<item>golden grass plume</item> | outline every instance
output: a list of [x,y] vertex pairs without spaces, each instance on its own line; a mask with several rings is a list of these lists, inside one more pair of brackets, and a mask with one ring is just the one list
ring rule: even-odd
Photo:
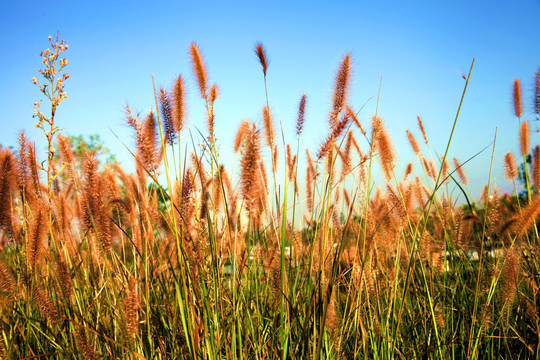
[[257,42],[255,46],[255,47],[254,51],[258,58],[261,65],[263,72],[265,78],[266,76],[269,64],[269,61],[262,43],[258,42]]
[[329,121],[330,126],[333,130],[337,125],[338,121],[337,121],[339,113],[342,111],[347,102],[347,98],[349,89],[351,73],[351,57],[350,52],[343,57],[339,70],[336,75],[335,82],[333,99],[332,104],[332,110],[330,114]]
[[507,152],[509,153],[506,153],[504,159],[505,167],[505,171],[504,173],[506,178],[510,181],[514,181],[517,177],[518,176],[517,165],[516,160],[514,156],[511,152]]
[[523,107],[522,102],[521,85],[519,79],[515,79],[513,86],[513,95],[514,112],[516,116],[516,117],[521,118],[522,116],[522,111]]
[[381,164],[384,174],[387,180],[390,180],[392,177],[393,171],[395,164],[395,153],[393,145],[389,135],[384,125],[382,118],[376,115],[372,115],[373,139],[376,151],[378,151]]
[[192,42],[190,46],[190,52],[193,69],[195,75],[197,79],[200,92],[203,99],[207,99],[207,87],[208,89],[207,80],[207,72],[203,57],[200,52],[198,45],[196,43]]

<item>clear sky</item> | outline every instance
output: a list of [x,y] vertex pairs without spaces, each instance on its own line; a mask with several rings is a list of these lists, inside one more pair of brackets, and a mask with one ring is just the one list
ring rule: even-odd
[[[540,0],[492,1],[207,1],[203,2],[189,1],[4,1],[0,7],[0,34],[4,51],[0,57],[0,145],[16,145],[18,134],[23,128],[41,150],[40,157],[45,160],[44,136],[34,127],[33,103],[42,98],[37,87],[30,81],[42,64],[38,53],[48,46],[47,37],[58,31],[71,47],[65,54],[69,61],[66,71],[72,76],[66,81],[67,100],[59,107],[56,121],[66,135],[97,134],[125,166],[133,162],[113,132],[129,146],[133,146],[132,130],[126,126],[123,109],[126,104],[142,114],[154,106],[151,73],[155,76],[157,85],[170,86],[179,73],[188,80],[188,124],[206,133],[203,105],[199,97],[188,56],[190,41],[196,41],[205,57],[211,82],[219,84],[220,96],[216,103],[216,131],[224,164],[232,160],[232,138],[242,118],[260,121],[265,98],[262,71],[252,49],[257,41],[263,42],[270,59],[268,78],[269,101],[276,120],[282,122],[287,142],[296,142],[294,130],[298,101],[304,91],[308,96],[305,130],[300,146],[315,152],[328,132],[328,119],[335,73],[344,54],[351,51],[353,62],[353,79],[349,102],[357,110],[371,98],[360,115],[360,120],[369,128],[369,116],[374,113],[380,78],[382,83],[379,113],[384,119],[399,153],[399,171],[414,158],[405,134],[407,127],[421,140],[415,116],[423,117],[433,151],[444,152],[465,82],[460,74],[467,73],[474,56],[476,61],[450,154],[463,161],[489,144],[498,126],[494,173],[499,188],[510,189],[502,175],[503,155],[510,150],[519,155],[517,119],[513,115],[511,92],[513,80],[519,78],[523,85],[525,119],[532,120],[532,77],[540,63]],[[477,198],[481,187],[487,182],[491,152],[490,148],[465,166],[473,196]],[[540,135],[533,132],[531,144],[539,144]],[[532,130],[540,124],[532,121]]]

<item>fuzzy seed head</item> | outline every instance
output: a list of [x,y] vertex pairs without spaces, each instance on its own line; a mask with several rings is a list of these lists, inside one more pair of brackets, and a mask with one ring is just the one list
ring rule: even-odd
[[505,176],[509,181],[513,181],[517,178],[518,174],[516,160],[514,156],[511,152],[509,152],[505,154],[504,162],[505,164]]
[[246,137],[246,134],[248,134],[250,130],[250,123],[248,119],[243,119],[242,123],[241,123],[236,135],[233,148],[235,153],[237,153],[243,145]]
[[261,65],[263,72],[265,78],[267,76],[266,75],[269,63],[264,47],[263,47],[262,43],[258,42],[259,43],[256,43],[254,51],[258,58]]
[[272,117],[270,110],[268,106],[264,106],[263,111],[264,128],[267,145],[273,150],[275,138],[275,130]]
[[297,128],[297,136],[300,136],[302,132],[305,119],[305,108],[307,99],[306,94],[303,94],[300,101],[299,106],[297,121],[296,130]]
[[165,133],[165,140],[171,147],[176,139],[178,129],[176,127],[173,118],[172,110],[172,106],[169,94],[162,88],[160,88],[159,93],[159,99],[161,111],[161,117],[163,121]]
[[532,167],[533,173],[533,182],[534,186],[537,191],[540,191],[540,146],[537,145],[534,150]]
[[336,76],[334,89],[333,104],[332,109],[329,120],[330,127],[334,129],[338,122],[338,116],[344,107],[346,105],[350,82],[351,64],[351,54],[346,54],[343,59],[338,72]]
[[408,129],[406,131],[408,139],[414,152],[418,155],[421,153],[419,145],[414,136]]
[[458,175],[462,184],[467,185],[468,183],[468,178],[467,178],[463,169],[457,158],[453,157],[455,158],[453,159],[455,168]]
[[184,128],[185,119],[186,115],[185,106],[185,96],[184,83],[183,79],[181,75],[179,75],[175,83],[173,97],[174,102],[173,113],[174,128],[179,132]]
[[200,92],[203,99],[207,99],[207,87],[208,89],[207,80],[207,75],[206,66],[204,62],[203,58],[198,47],[196,43],[192,42],[190,48],[190,53],[194,72],[197,79]]
[[383,120],[375,114],[372,118],[373,134],[373,139],[375,148],[378,152],[383,171],[387,180],[391,180],[393,171],[395,164],[395,153],[394,148],[389,135],[387,131],[384,126]]
[[540,114],[540,68],[539,66],[535,75],[534,84],[534,102],[533,100],[534,106],[534,112],[538,117]]
[[527,156],[530,146],[530,137],[529,124],[527,121],[523,121],[521,125],[520,132],[520,145],[521,153],[523,156]]
[[417,118],[419,126],[420,129],[426,144],[428,144],[428,140],[426,132],[424,126],[423,122],[420,116],[418,114]]
[[516,117],[521,118],[522,116],[522,102],[521,87],[519,79],[514,80],[513,89],[513,96],[514,110]]

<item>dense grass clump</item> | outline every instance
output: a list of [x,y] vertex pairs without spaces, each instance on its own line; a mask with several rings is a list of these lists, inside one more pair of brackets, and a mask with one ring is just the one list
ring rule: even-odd
[[[401,176],[394,171],[398,158],[383,119],[377,114],[371,115],[371,132],[366,131],[349,101],[351,58],[347,53],[337,72],[331,109],[328,118],[328,136],[318,149],[300,150],[299,143],[310,98],[304,95],[300,98],[295,142],[280,144],[268,99],[263,105],[263,129],[244,119],[231,146],[237,155],[238,165],[220,163],[214,131],[214,107],[219,87],[210,84],[203,56],[195,42],[189,47],[193,69],[205,107],[208,133],[200,137],[200,146],[181,144],[181,133],[187,131],[183,76],[179,76],[170,90],[155,90],[155,108],[142,118],[126,107],[126,122],[133,128],[135,173],[127,173],[115,162],[103,164],[94,152],[75,152],[68,138],[60,134],[53,120],[57,106],[65,97],[62,71],[68,61],[57,58],[68,46],[57,38],[50,40],[53,50],[43,52],[47,87],[34,80],[53,105],[50,117],[37,110],[39,124],[49,140],[46,167],[41,166],[32,143],[21,132],[18,152],[0,148],[0,310],[0,355],[11,358],[286,359],[534,358],[540,351],[539,303],[540,257],[538,232],[540,155],[537,145],[532,156],[528,123],[522,119],[520,82],[513,85],[524,166],[519,171],[513,153],[505,155],[506,177],[513,182],[520,176],[525,185],[525,193],[501,196],[489,181],[480,200],[472,201],[467,190],[467,178],[458,159],[453,158],[454,170],[449,166],[452,134],[442,157],[433,157],[421,117],[417,117],[425,144],[421,146],[410,129],[406,132],[417,158]],[[263,71],[265,86],[269,62],[263,45],[254,47]],[[450,190],[458,188],[468,202],[457,206]],[[301,172],[298,164],[305,153],[307,167]],[[384,176],[379,181],[373,174],[379,165]]]

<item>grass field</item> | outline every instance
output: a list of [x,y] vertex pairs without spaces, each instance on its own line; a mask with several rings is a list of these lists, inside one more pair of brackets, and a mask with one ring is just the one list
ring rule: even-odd
[[[516,191],[502,196],[489,180],[480,199],[472,199],[467,190],[467,178],[457,159],[451,157],[453,129],[443,154],[434,156],[420,116],[421,141],[406,131],[417,158],[407,166],[404,174],[396,174],[396,152],[383,120],[375,113],[362,125],[348,97],[351,67],[350,55],[345,55],[336,74],[328,120],[328,136],[318,149],[300,149],[307,97],[299,99],[297,133],[289,138],[276,130],[270,103],[261,104],[264,121],[262,129],[246,119],[240,126],[233,144],[235,164],[221,164],[214,132],[214,101],[219,97],[217,85],[207,84],[206,65],[196,44],[191,44],[190,55],[200,94],[206,106],[207,133],[185,136],[184,80],[180,75],[170,90],[155,89],[155,109],[141,118],[126,107],[126,122],[133,128],[135,173],[128,173],[115,162],[105,163],[94,151],[77,151],[53,121],[64,97],[66,43],[54,36],[43,55],[42,77],[33,79],[50,106],[50,113],[36,105],[37,126],[42,128],[48,145],[45,159],[21,132],[18,149],[0,149],[0,229],[2,248],[0,255],[0,351],[5,358],[112,359],[432,359],[456,359],[535,358],[540,352],[539,302],[540,260],[537,220],[540,209],[540,148],[530,143],[529,123],[523,119],[520,81],[514,84],[515,120],[522,153],[485,163],[485,172],[490,174],[494,162],[505,162],[507,179]],[[540,114],[540,71],[535,74],[534,117]],[[258,43],[255,48],[266,83],[266,50]],[[462,94],[464,100],[473,64],[473,60]],[[456,104],[455,129],[462,104]],[[300,158],[305,159],[306,169],[299,169]]]

